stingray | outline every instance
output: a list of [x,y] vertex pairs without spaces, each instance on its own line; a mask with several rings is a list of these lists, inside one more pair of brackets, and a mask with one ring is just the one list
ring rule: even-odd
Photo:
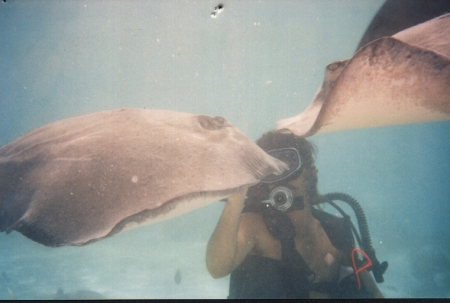
[[258,183],[260,179],[270,174],[281,174],[287,167],[284,163],[268,155],[235,127],[223,118],[161,110],[119,109],[84,115],[54,122],[27,133],[0,148],[0,231],[17,231],[37,242],[48,246],[85,245],[142,224],[150,224],[182,214],[231,195],[242,187]]
[[299,136],[310,136],[316,134],[341,130],[446,120],[450,119],[450,13],[402,31],[390,37],[384,37],[371,42],[358,50],[351,59],[331,63],[327,66],[324,81],[311,104],[300,115],[277,122],[277,129],[287,129]]
[[387,36],[391,36],[403,30],[432,19],[442,15],[450,11],[450,0],[415,0],[411,1],[399,0],[386,0],[374,17],[360,41],[360,42],[357,48],[358,49],[372,41]]

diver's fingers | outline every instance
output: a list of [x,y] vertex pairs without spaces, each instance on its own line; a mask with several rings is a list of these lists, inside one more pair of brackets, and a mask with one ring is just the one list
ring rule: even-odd
[[229,197],[228,196],[227,202],[232,203],[243,203],[246,197],[248,186],[244,186],[239,189],[239,190]]

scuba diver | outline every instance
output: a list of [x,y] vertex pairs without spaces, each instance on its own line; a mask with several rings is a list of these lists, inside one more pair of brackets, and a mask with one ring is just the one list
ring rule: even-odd
[[[317,170],[314,164],[314,146],[307,140],[289,133],[271,131],[262,136],[256,143],[266,152],[288,164],[290,169],[281,175],[272,175],[265,178],[258,184],[249,188],[243,188],[237,193],[228,198],[221,217],[208,243],[206,255],[206,266],[212,277],[219,278],[231,274],[230,279],[229,298],[338,298],[383,297],[369,271],[370,269],[379,283],[383,281],[382,275],[387,267],[387,262],[379,263],[372,247],[364,214],[357,201],[347,195],[338,193],[320,196],[317,187]],[[349,203],[355,211],[361,235],[357,232],[350,219],[332,200],[342,200]],[[319,209],[317,205],[326,202],[336,206],[343,217],[335,216]],[[354,234],[360,247],[355,247]]]

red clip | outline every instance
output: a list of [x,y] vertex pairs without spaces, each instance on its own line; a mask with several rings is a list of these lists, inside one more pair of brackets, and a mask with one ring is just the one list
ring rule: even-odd
[[[364,251],[360,249],[355,247],[354,249],[353,247],[351,258],[352,256],[352,262],[355,273],[357,280],[358,286],[358,290],[362,289],[361,288],[360,280],[359,275],[360,272],[372,266],[372,262],[368,256]],[[356,252],[360,252],[367,260],[368,261],[366,264],[359,268],[357,268],[355,260],[355,256]]]

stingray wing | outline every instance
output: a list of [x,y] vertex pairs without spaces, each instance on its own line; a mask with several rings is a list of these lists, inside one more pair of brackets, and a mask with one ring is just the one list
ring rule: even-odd
[[95,113],[54,122],[30,132],[0,148],[0,231],[17,230],[34,241],[50,246],[87,244],[141,224],[153,223],[185,213],[230,195],[241,187],[254,184],[267,175],[280,173],[287,167],[284,163],[268,155],[236,128],[223,118],[166,111],[131,109],[123,109]]
[[309,136],[320,133],[349,129],[445,120],[450,119],[450,13],[401,32],[391,37],[382,38],[370,43],[358,51],[353,58],[348,61],[344,67],[338,70],[338,74],[327,80],[328,69],[321,89],[312,103],[304,112],[295,117],[277,122],[277,129],[287,128],[299,136]]

